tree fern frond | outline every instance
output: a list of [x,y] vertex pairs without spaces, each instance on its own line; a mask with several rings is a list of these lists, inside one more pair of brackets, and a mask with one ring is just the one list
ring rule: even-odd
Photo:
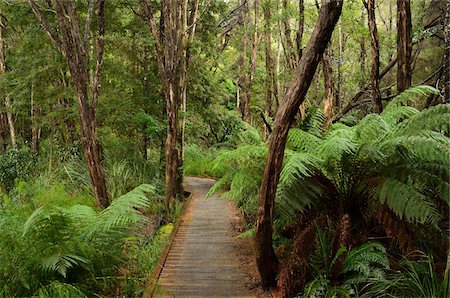
[[317,137],[321,136],[323,132],[323,127],[325,122],[325,118],[322,109],[318,106],[310,106],[304,118],[299,126],[299,130],[301,130]]
[[320,144],[321,141],[319,137],[315,136],[315,135],[299,129],[290,129],[288,135],[288,142],[287,147],[291,148],[295,150],[303,150],[307,152],[315,152],[318,148]]
[[71,254],[64,254],[56,253],[47,257],[42,260],[42,267],[45,271],[57,273],[64,277],[66,277],[68,271],[72,268],[76,266],[82,266],[88,264],[89,260],[79,256]]
[[435,223],[440,217],[439,213],[434,203],[430,202],[427,197],[419,192],[413,186],[401,182],[395,179],[390,178],[385,180],[383,184],[378,188],[377,195],[381,203],[386,202],[389,208],[401,218],[404,218],[409,221],[417,221],[421,223]]
[[450,104],[441,104],[425,110],[411,117],[407,120],[401,123],[395,133],[398,135],[415,134],[421,131],[426,130],[430,130],[445,133],[449,133]]
[[377,114],[369,114],[361,120],[359,124],[355,128],[355,135],[359,143],[371,142],[383,136],[391,130],[390,126],[384,119],[384,118]]
[[280,175],[280,181],[277,190],[277,207],[281,215],[285,218],[291,217],[311,204],[314,200],[318,198],[323,191],[323,189],[312,177],[316,171],[318,171],[321,160],[312,154],[307,153],[297,152],[288,155]]
[[417,102],[421,97],[426,96],[432,94],[439,94],[439,90],[431,86],[425,85],[420,85],[407,89],[397,96],[386,105],[385,110],[389,110],[394,108],[398,106],[406,105],[410,105]]
[[[355,141],[355,133],[353,129],[342,125],[342,127],[338,129],[330,129],[322,142],[321,147],[319,150],[319,154],[323,159],[327,160],[331,159],[337,161],[339,161],[344,153],[351,154],[357,151],[358,145]],[[337,124],[335,124],[331,127],[337,127]]]
[[112,201],[111,204],[98,215],[98,224],[94,227],[106,231],[115,228],[121,228],[126,227],[130,224],[136,223],[146,220],[145,216],[138,211],[137,208],[144,208],[148,207],[151,201],[146,194],[154,192],[154,186],[147,184],[142,184],[126,194]]
[[418,134],[416,135],[412,135],[393,137],[386,140],[378,144],[377,145],[384,154],[389,157],[388,162],[391,160],[396,161],[400,160],[404,161],[427,162],[427,161],[432,162],[434,161],[439,162],[445,165],[450,163],[449,139],[444,138],[440,139],[432,138],[425,135]]
[[419,112],[416,108],[408,106],[392,106],[392,108],[386,109],[384,109],[382,113],[380,115],[389,126],[392,127],[396,126],[399,123],[419,113]]

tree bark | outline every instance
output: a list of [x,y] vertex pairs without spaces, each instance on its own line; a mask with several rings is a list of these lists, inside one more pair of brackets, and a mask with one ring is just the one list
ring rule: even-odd
[[165,202],[166,210],[169,210],[172,201],[176,198],[177,194],[182,195],[182,178],[180,166],[180,159],[183,155],[180,156],[177,146],[178,141],[182,146],[184,152],[184,120],[179,124],[179,107],[185,112],[186,106],[186,94],[187,90],[189,61],[190,56],[189,47],[193,40],[197,20],[198,0],[194,1],[190,16],[188,23],[188,0],[183,1],[163,0],[161,4],[161,13],[159,27],[159,31],[155,21],[152,5],[149,0],[142,0],[146,21],[148,22],[152,36],[155,41],[154,50],[161,79],[164,90],[166,112],[167,118],[167,136],[165,150],[165,177],[166,191]]
[[312,80],[318,64],[331,38],[332,32],[338,20],[341,13],[343,0],[324,0],[320,9],[317,22],[310,39],[297,68],[292,82],[283,102],[278,110],[276,115],[267,159],[263,178],[260,190],[256,228],[256,258],[259,271],[261,276],[262,286],[266,289],[275,284],[275,269],[277,261],[272,245],[273,219],[275,194],[279,179],[289,127],[295,118],[301,104],[305,97]]
[[[291,37],[290,18],[289,16],[284,16],[282,19],[283,26],[284,30],[285,44],[284,50],[287,64],[289,68],[294,69],[296,66],[297,62],[297,58],[294,49],[294,45]],[[284,15],[285,13],[286,15],[289,9],[288,4],[289,6],[289,0],[283,0],[282,2]]]
[[12,106],[9,95],[7,93],[5,100],[5,105],[7,110],[6,114],[10,133],[10,136],[12,148],[16,149],[17,147],[16,135],[15,130],[15,123],[13,115],[11,110],[12,108]]
[[31,95],[30,93],[31,107],[30,113],[31,119],[31,123],[32,151],[35,155],[39,154],[39,150],[40,138],[41,130],[37,123],[36,118],[38,117],[39,111],[39,110],[34,101],[34,86],[32,83],[31,88]]
[[410,0],[397,0],[397,54],[398,60],[397,67],[397,89],[398,93],[399,93],[407,89],[411,86],[411,67],[412,45],[412,24],[411,19]]
[[[55,0],[55,9],[58,26],[58,31],[59,35],[55,33],[46,20],[42,15],[39,7],[34,0],[27,0],[41,25],[62,53],[69,67],[72,83],[76,93],[78,112],[80,120],[81,139],[84,153],[92,183],[94,197],[98,206],[105,207],[109,206],[109,200],[106,185],[106,179],[102,167],[102,160],[96,136],[96,109],[100,86],[101,71],[103,59],[104,37],[105,28],[104,7],[105,0],[97,0],[96,4],[97,8],[98,29],[99,33],[96,40],[97,58],[95,74],[91,91],[91,102],[89,96],[89,73],[88,62],[86,56],[86,43],[83,38],[89,35],[88,33],[82,34],[79,14],[76,12],[74,4],[71,0]],[[91,1],[88,10],[92,9],[93,1]],[[90,30],[89,25],[86,30]]]
[[[8,124],[12,148],[17,148],[17,147],[14,118],[11,110],[12,108],[11,100],[8,91],[5,96],[6,117]],[[3,18],[0,21],[0,74],[4,74],[7,72],[7,68],[5,58],[5,54],[4,31],[5,25],[3,22]],[[1,16],[1,10],[0,13]]]
[[[271,27],[271,1],[267,0],[263,5],[265,23],[264,24],[264,33],[265,51],[266,77],[265,81],[266,89],[264,111],[265,115],[269,117],[273,117],[273,109],[274,103],[277,99],[277,84],[275,76],[275,68],[272,48]],[[271,128],[266,123],[264,131],[264,138],[267,140],[271,132]],[[264,122],[266,119],[263,115]]]
[[324,53],[322,58],[323,70],[324,79],[325,93],[324,114],[325,118],[325,122],[326,124],[333,115],[335,106],[334,103],[334,84],[333,71],[331,57],[330,49],[331,43],[326,49]]
[[450,45],[450,26],[447,24],[450,24],[450,1],[447,1],[446,5],[446,9],[444,21],[445,26],[444,31],[444,44],[445,46],[444,55],[444,102],[449,102],[450,100]]
[[254,20],[254,29],[252,41],[252,49],[251,53],[250,64],[248,74],[248,78],[243,86],[246,90],[243,90],[243,97],[241,103],[241,107],[242,119],[247,122],[250,122],[250,102],[251,98],[254,79],[254,74],[256,69],[257,57],[259,42],[260,38],[258,32],[259,15],[260,5],[259,0],[254,0],[254,13],[255,11]]
[[375,0],[368,0],[367,4],[365,3],[368,13],[368,23],[370,32],[371,42],[372,65],[371,72],[371,89],[372,99],[374,106],[374,111],[379,114],[383,111],[379,86],[380,79],[379,68],[380,63],[379,46],[379,41],[376,22],[375,13]]
[[302,54],[302,50],[303,50],[302,46],[302,42],[304,30],[304,0],[299,0],[299,15],[298,26],[296,36],[296,41],[298,57],[298,61],[301,58]]

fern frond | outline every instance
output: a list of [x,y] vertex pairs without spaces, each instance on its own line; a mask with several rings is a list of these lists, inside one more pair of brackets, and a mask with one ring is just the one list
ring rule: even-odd
[[310,134],[314,136],[318,137],[322,136],[325,119],[322,109],[318,106],[310,106],[307,113],[306,114],[304,119],[299,126],[299,130],[301,130]]
[[434,203],[430,202],[428,198],[411,185],[403,183],[395,179],[390,178],[385,180],[383,184],[378,188],[377,195],[381,203],[386,202],[390,209],[401,218],[404,218],[409,221],[417,221],[421,223],[427,223],[425,222],[433,223],[437,222],[440,217],[439,213]]
[[147,184],[142,184],[126,194],[112,201],[111,204],[98,215],[98,223],[95,228],[106,231],[116,228],[121,228],[126,227],[130,224],[141,222],[146,220],[145,216],[136,209],[140,208],[144,208],[148,207],[151,201],[146,194],[154,192],[154,186]]
[[431,86],[425,85],[420,85],[407,89],[397,96],[386,105],[385,110],[389,110],[394,108],[398,106],[406,105],[410,105],[416,103],[419,99],[431,94],[439,94],[439,90]]
[[383,136],[390,131],[390,127],[388,123],[384,119],[384,118],[377,114],[369,114],[361,120],[359,124],[355,128],[355,136],[359,143],[372,142]]
[[280,181],[277,190],[277,207],[279,208],[279,212],[283,217],[288,218],[294,215],[312,203],[322,193],[323,189],[309,178],[319,169],[320,159],[313,155],[308,153],[297,152],[288,155],[280,175]]
[[299,129],[290,129],[288,135],[288,140],[287,147],[296,150],[303,150],[306,152],[315,152],[318,148],[320,144],[321,141],[319,137],[315,136],[315,135]]
[[330,160],[339,161],[344,153],[351,154],[357,151],[358,145],[355,141],[355,132],[353,128],[350,128],[342,124],[333,124],[329,131],[322,142],[321,147],[319,150],[319,155],[325,160]]
[[408,106],[392,106],[392,108],[386,109],[384,109],[382,113],[380,115],[384,120],[390,127],[394,127],[399,123],[419,113],[420,112],[416,109],[412,107]]
[[64,254],[56,253],[52,255],[43,259],[41,265],[44,270],[50,272],[58,273],[65,278],[68,271],[72,268],[76,266],[82,266],[88,264],[90,261],[80,256],[75,255],[71,254]]
[[407,120],[401,123],[395,133],[398,135],[415,134],[421,131],[427,130],[436,131],[442,133],[448,133],[449,131],[450,104],[441,104],[425,110],[411,117]]

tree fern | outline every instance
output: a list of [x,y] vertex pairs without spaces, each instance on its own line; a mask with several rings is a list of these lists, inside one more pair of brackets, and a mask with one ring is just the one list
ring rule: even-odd
[[416,104],[420,102],[424,96],[432,94],[439,94],[439,90],[431,86],[425,85],[420,85],[407,89],[390,101],[388,105],[387,104],[384,110],[396,109],[396,107],[401,106]]

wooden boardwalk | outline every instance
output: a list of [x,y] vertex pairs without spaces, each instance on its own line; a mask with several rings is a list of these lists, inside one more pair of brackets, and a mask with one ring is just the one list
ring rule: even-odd
[[165,260],[158,265],[162,267],[153,297],[256,297],[255,292],[248,290],[249,284],[249,271],[256,268],[247,268],[255,264],[247,264],[243,265],[239,256],[243,249],[251,250],[248,240],[242,239],[236,239],[236,231],[232,228],[239,224],[239,218],[231,203],[215,196],[205,199],[206,194],[215,181],[211,179],[188,177],[185,180],[187,190],[192,192],[193,196],[182,218]]

